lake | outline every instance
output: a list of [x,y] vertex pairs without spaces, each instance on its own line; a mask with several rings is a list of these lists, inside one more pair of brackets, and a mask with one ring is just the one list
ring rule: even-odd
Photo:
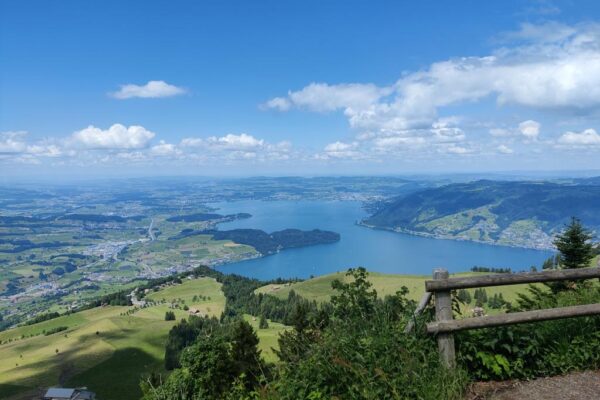
[[359,202],[339,201],[263,201],[253,200],[210,204],[218,209],[220,214],[230,214],[243,212],[252,214],[252,218],[220,224],[220,229],[253,228],[271,232],[288,228],[295,228],[304,230],[319,229],[335,231],[341,234],[341,240],[337,243],[285,250],[270,256],[220,266],[218,269],[226,273],[233,273],[265,280],[281,277],[291,277],[306,278],[345,270],[351,267],[362,266],[372,271],[387,273],[430,275],[434,268],[443,267],[452,272],[468,271],[472,266],[509,267],[514,271],[528,269],[533,265],[540,266],[553,252],[489,245],[471,242],[435,239],[366,228],[355,224],[367,215]]

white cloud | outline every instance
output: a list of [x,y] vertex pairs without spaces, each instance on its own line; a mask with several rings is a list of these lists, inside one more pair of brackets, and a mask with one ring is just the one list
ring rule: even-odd
[[181,154],[181,150],[178,149],[176,145],[168,143],[162,140],[158,144],[150,148],[150,154],[157,156],[173,156]]
[[12,131],[0,133],[0,154],[10,154],[21,153],[27,150],[27,145],[24,139],[27,133],[23,131]]
[[323,159],[336,158],[340,159],[344,158],[348,158],[355,159],[360,157],[360,153],[356,150],[359,144],[357,142],[347,143],[339,141],[338,141],[325,145],[323,154],[317,155],[317,157]]
[[[466,141],[467,134],[457,121],[440,125],[440,111],[451,108],[453,112],[459,107],[492,99],[500,106],[508,105],[560,115],[571,115],[575,110],[579,116],[592,115],[600,104],[600,24],[582,24],[570,26],[556,23],[549,23],[541,25],[524,24],[518,32],[505,35],[505,46],[480,57],[461,57],[434,63],[424,70],[403,74],[394,85],[380,86],[369,83],[347,83],[343,84],[311,83],[299,90],[288,92],[286,96],[271,99],[263,106],[283,111],[295,108],[318,112],[341,110],[360,141],[360,152],[364,153],[370,143],[374,150],[410,148],[420,147],[423,151],[433,153],[429,149],[460,154],[465,154],[483,146],[460,146],[455,143]],[[545,145],[539,141],[541,123],[528,119],[513,128],[493,128],[488,130],[492,137],[520,137],[525,141]],[[477,122],[470,120],[472,126]]]
[[206,144],[206,142],[201,138],[186,138],[182,139],[179,145],[179,146],[183,148],[190,147],[200,147]]
[[497,147],[497,151],[500,153],[505,154],[512,154],[514,151],[509,147],[505,145],[500,145]]
[[562,145],[579,147],[586,146],[600,146],[600,135],[593,129],[587,129],[582,132],[578,133],[572,132],[566,132],[558,139],[558,143]]
[[451,146],[445,148],[445,152],[453,154],[463,155],[466,154],[471,153],[472,151],[464,147],[455,145],[451,145]]
[[498,128],[493,128],[489,130],[490,135],[494,136],[495,137],[506,137],[514,135],[513,131],[509,130],[510,129]]
[[27,153],[38,156],[51,157],[59,157],[64,154],[62,150],[59,146],[51,144],[36,144],[32,145],[27,145]]
[[300,90],[295,92],[288,92],[287,98],[277,97],[272,99],[263,104],[263,108],[273,108],[283,112],[289,110],[292,106],[313,111],[322,112],[333,111],[341,109],[363,109],[374,103],[380,98],[385,95],[391,93],[391,88],[380,88],[373,84],[346,84],[330,85],[326,83],[312,83]]
[[212,137],[208,139],[209,143],[225,147],[231,149],[244,149],[255,148],[263,146],[265,142],[262,140],[257,139],[251,135],[243,133],[239,135],[232,134],[228,134],[220,138]]
[[286,160],[291,159],[294,155],[291,143],[286,141],[273,144],[246,133],[239,134],[228,134],[220,137],[214,136],[206,138],[191,137],[182,139],[178,147],[187,157],[192,159],[213,160],[224,160],[229,162],[239,160],[253,160],[259,162],[264,162],[278,160]]
[[163,81],[150,81],[144,85],[127,84],[121,86],[119,91],[110,94],[111,96],[118,99],[141,98],[153,98],[170,97],[180,95],[186,93],[186,89],[172,85],[171,85]]
[[531,120],[527,120],[520,123],[519,128],[520,133],[528,140],[536,140],[539,135],[540,131],[541,124],[535,121]]
[[26,140],[28,133],[25,131],[12,131],[0,133],[0,155],[7,155],[17,157],[19,162],[30,163],[37,163],[32,160],[38,157],[58,157],[64,154],[61,148],[55,144],[45,141],[39,141],[30,145]]
[[291,102],[288,99],[280,97],[276,97],[276,98],[271,99],[261,105],[260,109],[274,109],[278,111],[288,111],[292,106]]
[[72,146],[90,149],[138,149],[147,147],[150,140],[156,135],[152,132],[147,130],[143,127],[134,125],[127,127],[120,124],[115,124],[105,131],[91,125],[84,129],[76,132],[68,139],[68,143]]

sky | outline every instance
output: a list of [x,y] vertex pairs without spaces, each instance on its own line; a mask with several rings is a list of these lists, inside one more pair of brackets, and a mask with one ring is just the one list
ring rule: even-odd
[[352,0],[254,1],[55,1],[5,0],[0,2],[0,179],[35,177],[59,181],[71,177],[182,175],[223,176],[275,175],[328,175],[476,173],[490,171],[555,171],[600,170],[600,3],[596,1],[356,1]]

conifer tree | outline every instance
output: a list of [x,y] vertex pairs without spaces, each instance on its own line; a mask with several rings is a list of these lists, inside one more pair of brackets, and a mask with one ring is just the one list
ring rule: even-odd
[[559,252],[559,261],[562,268],[570,269],[587,267],[594,256],[594,250],[591,241],[593,237],[591,233],[585,228],[577,218],[573,217],[570,224],[566,227],[565,231],[556,236],[554,243]]

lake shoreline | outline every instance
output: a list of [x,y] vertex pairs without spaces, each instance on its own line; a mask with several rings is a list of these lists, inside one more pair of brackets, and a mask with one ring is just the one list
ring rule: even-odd
[[539,246],[514,245],[512,244],[498,243],[493,241],[489,241],[463,238],[432,233],[422,232],[415,231],[403,228],[382,227],[368,224],[362,220],[356,222],[356,225],[370,229],[386,231],[434,239],[443,240],[449,240],[461,242],[469,242],[482,244],[501,247],[545,251],[556,251],[555,247]]

